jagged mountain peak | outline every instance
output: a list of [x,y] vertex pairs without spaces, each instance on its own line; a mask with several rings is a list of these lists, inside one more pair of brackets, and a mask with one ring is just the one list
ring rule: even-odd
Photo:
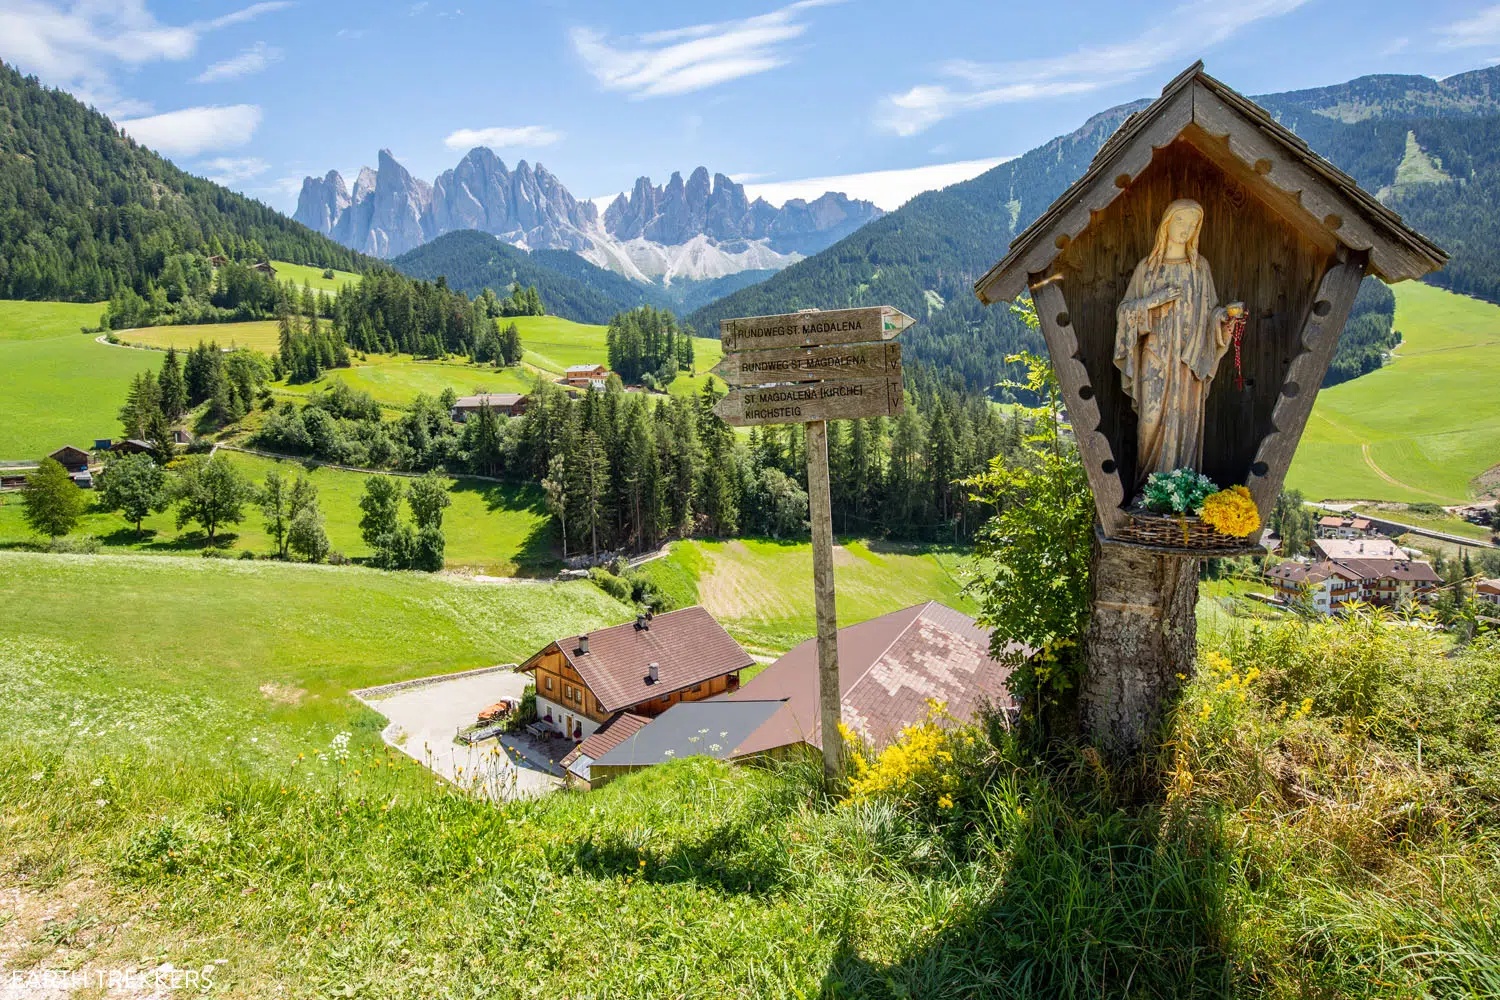
[[872,204],[829,193],[809,204],[795,199],[779,210],[758,197],[752,204],[740,184],[699,164],[685,176],[676,170],[660,188],[644,175],[600,213],[593,201],[576,199],[558,177],[539,162],[517,161],[513,170],[489,147],[477,146],[430,184],[408,172],[389,149],[380,149],[375,169],[363,167],[351,194],[335,170],[323,178],[305,178],[295,218],[345,244],[379,256],[395,256],[448,232],[465,229],[486,232],[523,249],[567,249],[636,280],[669,282],[674,277],[714,277],[747,269],[775,269],[821,248],[883,213]]

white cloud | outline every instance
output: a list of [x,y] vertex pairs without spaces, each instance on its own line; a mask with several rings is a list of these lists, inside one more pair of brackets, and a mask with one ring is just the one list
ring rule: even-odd
[[460,129],[448,134],[443,143],[450,149],[466,151],[477,146],[486,146],[495,149],[510,147],[536,148],[550,145],[563,138],[562,133],[537,125],[514,127],[492,127],[476,129]]
[[841,0],[801,0],[768,13],[739,20],[697,25],[640,35],[614,44],[596,29],[580,27],[571,31],[571,40],[577,54],[604,89],[625,92],[634,99],[683,94],[779,67],[787,62],[784,45],[802,35],[808,26],[797,18],[806,9]]
[[113,80],[113,71],[159,61],[181,61],[192,57],[202,34],[290,6],[286,0],[258,3],[210,20],[181,25],[162,25],[148,10],[144,0],[82,0],[67,6],[47,0],[4,0],[0,10],[0,59],[38,76],[48,83],[66,88],[110,114],[118,116],[140,115],[147,106],[121,96]]
[[237,11],[206,21],[195,23],[195,27],[204,30],[213,30],[249,21],[262,15],[293,7],[295,3],[290,0],[268,0],[268,2],[259,2]]
[[[760,197],[778,208],[793,197],[812,200],[830,191],[844,194],[851,198],[871,201],[883,210],[892,211],[919,193],[940,188],[972,178],[1012,158],[1001,157],[933,164],[916,168],[895,169],[762,183],[755,181],[765,174],[740,173],[729,175],[734,182],[744,184],[747,196],[752,200]],[[617,195],[607,195],[590,198],[602,213]]]
[[1135,37],[1104,45],[1083,47],[1059,56],[994,64],[957,60],[945,64],[941,71],[951,82],[921,84],[881,100],[875,122],[881,129],[902,136],[912,136],[953,115],[996,105],[1085,93],[1134,80],[1158,66],[1183,60],[1227,39],[1242,28],[1261,19],[1283,15],[1301,6],[1306,0],[1258,0],[1237,4],[1223,4],[1213,0],[1195,0],[1176,9],[1170,16]]
[[255,105],[191,107],[143,118],[125,120],[118,123],[125,131],[139,142],[167,156],[195,156],[204,152],[241,146],[249,141],[261,120],[261,109]]
[[200,168],[211,181],[226,186],[231,186],[257,177],[269,169],[269,164],[263,159],[256,157],[242,158],[218,157],[201,164]]
[[212,64],[195,78],[196,82],[204,83],[236,79],[262,71],[282,58],[281,50],[267,45],[263,42],[258,42],[253,46],[244,50],[237,56]]
[[1495,5],[1481,11],[1472,17],[1454,22],[1436,30],[1442,37],[1439,42],[1439,48],[1450,49],[1495,44],[1500,44],[1500,5]]

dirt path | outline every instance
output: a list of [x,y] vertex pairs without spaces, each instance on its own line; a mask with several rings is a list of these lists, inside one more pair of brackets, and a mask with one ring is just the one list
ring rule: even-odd
[[1364,461],[1371,470],[1383,480],[1395,486],[1428,496],[1447,503],[1451,498],[1430,492],[1403,482],[1388,474],[1374,461],[1369,444],[1361,442],[1361,450]]

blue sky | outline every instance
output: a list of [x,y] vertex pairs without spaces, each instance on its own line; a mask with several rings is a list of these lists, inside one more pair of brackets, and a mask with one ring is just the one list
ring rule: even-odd
[[645,173],[658,182],[700,164],[735,177],[774,200],[833,187],[893,207],[915,191],[952,182],[1073,128],[1094,111],[1148,95],[1197,57],[1231,86],[1251,94],[1332,84],[1367,73],[1417,73],[1439,77],[1500,62],[1500,3],[1434,0],[1422,3],[1261,0],[1148,4],[1068,0],[1025,5],[934,0],[805,0],[795,3],[623,3],[336,0],[83,0],[0,0],[0,58],[90,101],[181,165],[290,212],[303,175],[339,168],[348,181],[385,146],[417,176],[430,180],[476,144],[490,145],[512,166],[518,158],[544,162],[578,198],[611,195]]

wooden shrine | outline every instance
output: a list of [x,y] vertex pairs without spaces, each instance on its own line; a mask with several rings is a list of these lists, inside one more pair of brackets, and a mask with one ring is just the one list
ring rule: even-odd
[[[1362,278],[1370,273],[1388,282],[1417,278],[1444,265],[1447,255],[1249,100],[1204,73],[1199,62],[1169,83],[1158,100],[1129,118],[1097,153],[1088,171],[1011,244],[1008,254],[974,285],[982,302],[1007,302],[1030,290],[1093,490],[1103,538],[1132,541],[1131,502],[1139,487],[1137,419],[1115,360],[1119,309],[1138,263],[1150,254],[1168,205],[1190,199],[1203,209],[1196,250],[1209,264],[1220,302],[1245,304],[1237,373],[1232,349],[1225,352],[1210,383],[1203,415],[1201,472],[1221,486],[1247,485],[1263,522],[1273,506]],[[1246,543],[1234,539],[1183,548],[1239,548]]]
[[1389,283],[1419,277],[1444,265],[1447,256],[1251,101],[1204,73],[1198,62],[1169,83],[1154,103],[1129,117],[1099,151],[1085,174],[1013,241],[1005,257],[974,285],[985,303],[1009,302],[1029,289],[1097,505],[1096,547],[1091,566],[1092,603],[1078,695],[1078,724],[1084,735],[1117,755],[1140,752],[1194,664],[1199,557],[1254,551],[1262,531],[1243,516],[1249,534],[1233,535],[1184,512],[1171,517],[1145,510],[1149,473],[1205,475],[1217,490],[1245,487],[1262,526],[1271,512],[1363,277],[1371,274]]

